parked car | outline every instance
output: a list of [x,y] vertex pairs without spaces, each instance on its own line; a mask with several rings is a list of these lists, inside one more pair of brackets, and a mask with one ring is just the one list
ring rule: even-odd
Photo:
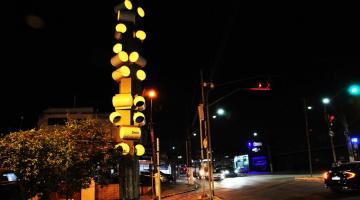
[[[141,172],[140,175],[140,182],[144,184],[151,185],[151,172],[147,171],[143,172]],[[170,174],[166,174],[160,171],[160,180],[162,183],[173,182],[175,181],[174,177]]]
[[[220,181],[224,179],[225,178],[225,174],[221,169],[217,168],[218,169],[214,169],[213,172],[213,180],[216,181]],[[208,175],[209,175],[207,171],[206,173],[206,179],[208,179]]]
[[175,181],[174,177],[170,174],[167,174],[160,171],[160,178],[161,182],[165,183],[166,182],[175,182]]
[[328,171],[323,174],[324,182],[327,189],[328,187],[331,191],[335,192],[339,192],[353,190],[360,190],[360,164],[359,160],[354,162],[350,162],[337,164],[329,169]]
[[225,174],[223,170],[219,169],[214,169],[213,176],[214,181],[220,181],[224,179],[225,178]]
[[6,200],[25,200],[25,193],[24,189],[21,184],[17,181],[17,178],[15,174],[11,170],[1,169],[0,170],[0,198]]
[[235,173],[234,169],[230,167],[223,167],[225,168],[221,168],[221,172],[223,173],[225,178],[232,177],[237,177],[238,175],[239,174]]

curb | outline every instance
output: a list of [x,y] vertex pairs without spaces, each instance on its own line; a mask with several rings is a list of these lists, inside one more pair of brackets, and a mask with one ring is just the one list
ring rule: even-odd
[[172,196],[186,193],[190,192],[195,191],[198,189],[199,189],[199,185],[198,183],[194,183],[194,187],[192,187],[192,189],[187,190],[180,192],[173,193],[166,195],[160,197],[163,198],[164,198]]

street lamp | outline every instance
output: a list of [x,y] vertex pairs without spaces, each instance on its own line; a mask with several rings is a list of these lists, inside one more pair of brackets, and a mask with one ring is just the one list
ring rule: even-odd
[[225,114],[225,110],[222,108],[220,108],[215,112],[219,115],[224,115]]
[[327,123],[329,136],[330,136],[331,147],[333,156],[333,160],[335,164],[337,160],[336,159],[336,155],[334,145],[333,138],[335,133],[333,131],[331,127],[332,122],[331,124],[329,121],[329,116],[327,112],[326,106],[330,103],[330,99],[326,97],[325,96],[322,100],[322,102],[324,105],[324,115],[326,123]]
[[322,102],[325,106],[326,105],[330,103],[330,99],[328,97],[324,97],[322,100]]
[[147,92],[147,95],[150,99],[150,130],[151,138],[152,150],[152,154],[153,162],[154,164],[156,160],[155,149],[155,143],[154,136],[153,119],[153,99],[157,97],[157,94],[155,90],[151,89]]
[[154,137],[153,118],[153,99],[157,97],[157,94],[155,90],[154,89],[150,89],[149,91],[148,89],[147,95],[150,99],[150,131],[152,150],[153,169],[153,173],[155,176],[155,193],[157,198],[160,199],[160,163],[159,156],[156,156],[155,142]]

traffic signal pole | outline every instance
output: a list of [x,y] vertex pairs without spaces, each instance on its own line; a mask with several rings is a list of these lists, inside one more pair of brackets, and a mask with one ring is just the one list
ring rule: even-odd
[[[210,89],[214,88],[214,84],[210,82],[204,82],[202,70],[200,70],[201,82],[201,103],[198,108],[199,116],[200,134],[200,138],[202,136],[201,132],[202,128],[202,121],[200,117],[200,110],[205,110],[206,119],[204,121],[204,140],[200,139],[201,140],[201,151],[203,147],[206,149],[207,154],[206,154],[208,162],[209,183],[210,195],[211,200],[215,197],[214,187],[213,172],[214,168],[213,163],[212,146],[211,137],[211,129],[209,113],[209,107],[230,96],[238,92],[243,90],[254,91],[271,91],[270,84],[268,81],[264,88],[260,81],[257,88],[238,88],[209,104],[209,95]],[[231,84],[229,83],[225,83],[224,85]],[[234,83],[239,81],[236,81],[230,83]],[[203,151],[200,152],[203,153]],[[203,160],[203,154],[202,157]]]
[[204,134],[203,127],[204,115],[203,108],[203,104],[199,104],[198,106],[198,110],[199,126],[200,142],[201,160],[201,164],[199,172],[200,177],[202,180],[202,193],[201,198],[206,198],[207,196],[205,192],[205,183],[204,179],[203,174],[200,173],[200,169],[202,173],[203,171],[204,173],[204,153],[203,138],[206,138],[202,135]]
[[334,144],[333,139],[335,133],[333,131],[331,125],[332,127],[332,123],[329,120],[329,115],[326,108],[326,105],[324,105],[324,112],[325,122],[327,123],[328,133],[330,137],[330,142],[332,153],[333,158],[333,162],[335,165],[337,161],[336,156],[335,148]]

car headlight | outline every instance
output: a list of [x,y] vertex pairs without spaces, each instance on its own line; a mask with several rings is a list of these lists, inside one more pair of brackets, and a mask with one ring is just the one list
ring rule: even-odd
[[329,172],[324,172],[323,175],[323,177],[325,180],[329,178]]

